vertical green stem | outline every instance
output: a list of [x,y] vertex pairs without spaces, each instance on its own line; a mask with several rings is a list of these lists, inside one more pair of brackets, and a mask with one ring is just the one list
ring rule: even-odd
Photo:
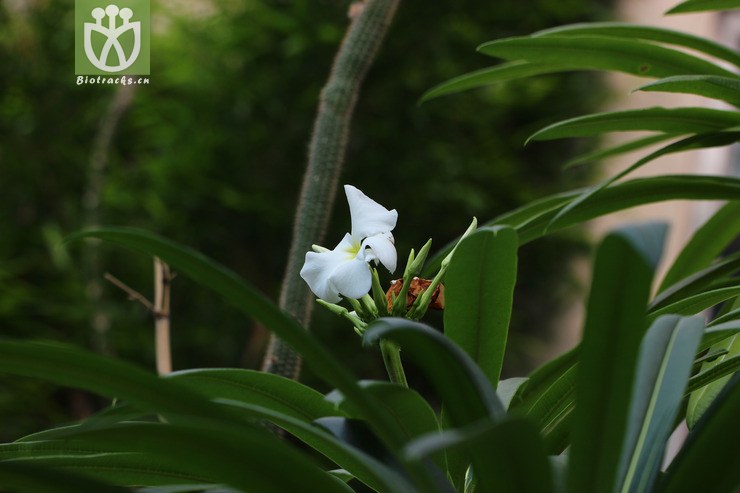
[[[366,0],[352,5],[352,20],[334,61],[329,78],[321,93],[319,106],[309,147],[307,168],[305,173],[293,229],[293,236],[280,296],[280,307],[292,315],[304,326],[308,325],[313,305],[311,293],[299,275],[306,253],[313,243],[322,243],[336,193],[349,134],[350,123],[362,82],[372,63],[395,13],[400,0]],[[296,379],[300,372],[301,360],[299,355],[272,334],[263,363],[263,371]]]
[[401,350],[399,345],[393,341],[386,339],[382,339],[380,342],[380,347],[385,365],[390,381],[401,385],[408,388],[408,386],[400,355]]

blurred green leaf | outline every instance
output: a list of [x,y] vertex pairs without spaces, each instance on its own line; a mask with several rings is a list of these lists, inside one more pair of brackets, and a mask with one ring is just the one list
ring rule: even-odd
[[663,92],[693,94],[709,98],[725,101],[736,106],[740,105],[740,80],[734,78],[715,76],[694,75],[692,76],[675,76],[662,79],[642,86],[635,90],[650,92]]
[[618,71],[640,76],[658,78],[689,74],[704,74],[734,77],[732,73],[703,59],[675,50],[637,39],[592,35],[562,36],[546,36],[545,35],[506,38],[485,43],[477,48],[480,53],[509,60],[524,60],[532,63],[557,64],[575,69],[584,69]]
[[[361,381],[360,385],[365,391],[374,395],[378,400],[398,422],[399,426],[404,431],[404,441],[407,442],[412,438],[428,433],[439,431],[439,424],[433,410],[420,394],[414,390],[393,383],[382,381]],[[326,396],[326,404],[331,406],[345,416],[350,417],[359,417],[363,414],[353,403],[346,400],[341,392],[333,391]]]
[[672,143],[657,150],[642,158],[627,168],[596,185],[587,189],[558,212],[548,227],[555,227],[576,209],[581,207],[599,193],[613,183],[648,163],[662,156],[688,150],[730,145],[737,141],[740,133],[734,131],[730,132],[722,132],[694,135]]
[[538,64],[520,61],[515,61],[474,71],[454,78],[440,84],[425,92],[419,100],[419,104],[438,97],[458,93],[470,89],[484,86],[499,82],[531,76],[563,71],[563,67],[558,64]]
[[247,415],[256,419],[268,421],[288,432],[341,467],[351,472],[360,481],[377,491],[400,493],[413,490],[407,479],[363,451],[343,442],[312,422],[307,422],[289,415],[286,415],[272,409],[237,400],[222,400],[224,404],[236,407]]
[[730,320],[725,322],[716,324],[710,324],[705,330],[704,336],[699,346],[699,352],[707,349],[716,343],[729,337],[740,331],[740,320]]
[[553,491],[553,482],[551,469],[542,440],[536,428],[529,420],[522,418],[507,418],[499,422],[483,420],[460,429],[447,430],[442,433],[419,438],[406,447],[404,455],[411,460],[419,460],[434,453],[451,448],[463,448],[473,459],[473,463],[484,467],[474,467],[473,472],[477,486],[475,491],[505,493],[509,492],[548,493]]
[[706,309],[716,305],[722,302],[740,295],[740,285],[726,287],[722,287],[715,289],[708,289],[699,293],[669,304],[659,309],[649,310],[649,318],[653,320],[659,316],[666,314],[689,315],[694,315]]
[[[520,245],[526,244],[547,234],[617,211],[645,204],[677,199],[692,200],[736,200],[740,193],[740,179],[723,176],[691,175],[670,175],[635,179],[615,184],[603,190],[589,201],[588,207],[575,209],[565,220],[548,230],[548,225],[557,212],[572,199],[581,194],[584,190],[576,190],[553,195],[541,199],[499,216],[485,223],[485,226],[510,225],[518,231]],[[457,241],[453,241],[432,256],[425,267],[424,272],[433,273]]]
[[692,393],[705,386],[721,378],[736,372],[740,367],[740,355],[737,355],[721,361],[708,369],[693,376],[689,381],[687,388],[688,393]]
[[729,129],[740,125],[740,116],[736,111],[732,111],[693,107],[673,108],[654,107],[643,109],[618,111],[593,114],[574,118],[552,124],[536,132],[529,137],[528,141],[537,141],[576,137],[588,137],[610,132],[633,131],[652,131],[661,132],[673,135],[686,134],[698,134]]
[[550,227],[551,220],[557,214],[558,208],[545,212],[521,225],[516,227],[519,234],[520,244],[525,244],[546,234],[613,212],[644,204],[676,199],[703,200],[723,200],[736,199],[740,190],[740,179],[722,176],[680,175],[672,175],[632,180],[611,186],[601,191],[590,199],[587,205],[573,210],[555,225]]
[[[686,420],[690,429],[694,428],[710,406],[720,393],[731,377],[728,375],[698,389],[690,395],[686,415]],[[703,363],[701,369],[700,374],[711,371],[716,367],[726,361],[732,360],[740,355],[740,336],[736,334],[717,343],[710,348],[710,351],[721,349],[727,350],[727,352],[713,361]]]
[[638,349],[646,327],[644,310],[648,300],[653,272],[662,251],[666,227],[662,224],[650,224],[620,229],[608,235],[597,249],[592,284],[589,296],[583,337],[579,354],[579,365],[576,383],[576,404],[573,419],[568,478],[569,489],[572,493],[603,491],[609,491],[613,488],[618,470],[621,444],[626,430],[631,390]]
[[740,481],[740,440],[737,440],[737,419],[740,406],[740,374],[736,374],[725,386],[712,404],[690,433],[685,443],[662,477],[656,489],[656,493],[693,493],[701,491],[716,493],[734,493]]
[[740,8],[740,1],[736,0],[686,0],[666,12],[666,14],[671,14],[706,11],[725,10]]
[[661,291],[654,297],[649,306],[649,310],[657,310],[686,297],[697,294],[711,285],[712,283],[729,277],[740,268],[740,252],[727,258],[721,260],[710,266],[692,274]]
[[[143,484],[135,478],[140,474],[144,478],[165,474],[157,473],[158,464],[163,466],[163,470],[172,472],[172,479],[181,483],[191,477],[205,478],[207,482],[226,484],[245,491],[281,492],[286,491],[321,491],[348,492],[352,490],[327,474],[300,452],[263,430],[246,428],[229,428],[210,421],[192,419],[185,425],[151,423],[125,423],[105,429],[83,431],[65,441],[71,448],[98,444],[111,452],[121,452],[120,466],[116,467],[118,456],[88,456],[61,455],[55,458],[42,455],[30,460],[43,464],[52,464],[97,476],[116,478],[117,473],[124,482],[127,476],[131,485]],[[133,474],[127,468],[132,462],[140,464],[141,470]],[[93,467],[99,459],[106,467]],[[148,471],[143,459],[149,459]],[[284,474],[289,469],[292,474]]]
[[570,425],[575,402],[575,383],[577,371],[578,347],[565,353],[533,371],[526,383],[520,387],[510,406],[509,413],[521,413],[536,422],[544,438],[548,453],[559,454],[565,449],[569,442]]
[[166,381],[133,365],[74,347],[58,343],[24,342],[0,340],[0,371],[13,374],[43,379],[61,385],[85,389],[107,397],[123,399],[141,409],[159,413],[173,420],[177,420],[179,415],[196,416],[244,424],[237,414],[208,401],[205,397],[173,381]]
[[645,147],[665,141],[676,137],[675,135],[667,134],[657,134],[646,137],[637,139],[609,148],[600,148],[594,151],[577,157],[567,162],[563,168],[569,168],[591,162],[597,162],[607,158],[641,149]]
[[651,325],[641,343],[631,399],[628,424],[622,447],[616,490],[625,493],[639,493],[651,490],[657,478],[665,449],[681,404],[694,359],[695,352],[702,335],[704,324],[700,317],[682,318],[675,316],[666,316],[658,319]]
[[37,493],[41,492],[70,493],[90,492],[101,493],[124,493],[132,490],[119,487],[65,471],[61,471],[38,464],[15,461],[0,462],[0,483],[8,492],[17,493]]
[[663,291],[687,277],[709,266],[714,259],[736,238],[738,229],[740,229],[740,201],[734,200],[729,202],[712,215],[693,235],[669,269],[662,280],[659,291]]
[[591,22],[559,26],[534,33],[533,36],[576,36],[587,35],[610,36],[621,39],[640,39],[660,42],[689,48],[740,66],[740,55],[734,50],[704,37],[696,36],[682,32],[658,27],[616,22]]
[[503,362],[512,309],[513,294],[517,276],[517,258],[518,240],[515,230],[509,227],[481,228],[463,240],[457,248],[445,277],[445,295],[444,326],[445,335],[465,351],[483,370],[493,386],[497,387]]

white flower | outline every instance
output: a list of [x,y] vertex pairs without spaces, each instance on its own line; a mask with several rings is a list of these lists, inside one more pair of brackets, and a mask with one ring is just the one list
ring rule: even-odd
[[370,198],[353,186],[345,185],[344,188],[350,210],[351,220],[351,233],[347,234],[332,251],[323,249],[319,252],[308,252],[300,275],[319,298],[332,303],[340,302],[341,296],[357,299],[367,294],[371,287],[372,277],[368,262],[382,263],[391,272],[395,271],[397,258],[392,231],[396,224],[398,215],[395,209],[390,211]]

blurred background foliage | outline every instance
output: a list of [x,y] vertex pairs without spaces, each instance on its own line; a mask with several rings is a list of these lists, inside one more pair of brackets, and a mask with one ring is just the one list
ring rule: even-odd
[[[0,226],[0,332],[4,336],[65,340],[154,367],[151,314],[101,277],[106,271],[151,298],[152,260],[104,245],[74,244],[60,246],[64,236],[91,223],[143,227],[195,248],[232,268],[276,300],[290,239],[292,216],[305,163],[305,152],[319,93],[347,23],[348,2],[335,0],[173,0],[152,2],[151,83],[132,91],[115,86],[75,85],[74,72],[73,1],[4,0],[0,13],[0,183],[4,214]],[[482,41],[530,32],[563,23],[611,18],[609,0],[503,0],[496,2],[441,0],[403,3],[359,100],[342,182],[353,184],[401,216],[395,232],[400,259],[432,237],[439,248],[464,230],[473,215],[484,221],[535,198],[583,184],[584,172],[560,170],[567,157],[580,150],[573,141],[523,145],[524,139],[535,129],[553,121],[594,110],[606,95],[593,74],[571,74],[527,79],[417,106],[419,95],[437,83],[491,63],[473,50]],[[220,300],[182,277],[173,284],[173,348],[175,368],[218,366],[258,367],[266,334]],[[538,241],[522,250],[509,373],[525,372],[547,339],[548,324],[563,302],[569,283],[567,260],[586,247],[577,233]],[[90,396],[28,380],[0,378],[0,439],[7,440],[49,424],[83,416],[99,405]],[[379,355],[361,349],[352,329],[326,312],[316,309],[312,329],[363,377],[383,378]],[[340,195],[326,245],[331,248],[350,226],[346,203]],[[115,127],[109,146],[104,129]]]

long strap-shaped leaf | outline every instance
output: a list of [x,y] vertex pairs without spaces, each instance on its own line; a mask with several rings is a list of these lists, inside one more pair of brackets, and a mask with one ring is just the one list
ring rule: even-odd
[[662,92],[692,94],[727,102],[735,106],[740,106],[740,79],[719,76],[699,75],[689,75],[685,76],[675,76],[666,78],[641,86],[635,90],[649,92]]
[[37,464],[31,464],[27,462],[0,462],[0,485],[16,493],[38,493],[43,491],[59,493],[75,493],[86,492],[107,493],[125,493],[131,491],[126,488],[118,487],[71,473],[54,469]]
[[574,137],[589,137],[609,132],[632,131],[655,131],[674,135],[685,134],[698,134],[719,131],[726,129],[732,129],[740,124],[740,116],[736,111],[719,110],[699,107],[671,108],[655,107],[651,108],[600,113],[578,117],[555,123],[536,132],[527,140],[549,140]]
[[[212,421],[193,420],[183,424],[141,423],[127,423],[101,429],[85,430],[65,440],[71,451],[76,447],[84,451],[87,446],[100,444],[111,453],[139,454],[150,458],[150,467],[155,469],[160,462],[174,474],[188,472],[194,477],[231,486],[244,491],[255,491],[281,493],[289,491],[322,491],[340,493],[349,493],[351,489],[319,468],[317,464],[288,444],[277,439],[264,430],[243,428],[231,430]],[[79,464],[79,470],[85,470],[85,458],[76,458],[73,454],[48,457],[39,453],[34,461],[69,467]],[[115,457],[109,462],[103,457],[90,456],[87,465],[91,474],[106,477],[105,467],[95,468],[95,459],[101,460],[113,471],[116,467]],[[184,479],[175,475],[173,481],[180,481]],[[132,484],[142,484],[132,477]],[[292,474],[284,474],[287,469]]]
[[671,266],[663,279],[659,290],[663,291],[670,286],[710,265],[713,260],[726,248],[728,244],[736,238],[738,229],[740,229],[740,200],[735,200],[726,204],[719,210],[696,231]]
[[644,309],[647,304],[653,272],[660,256],[666,225],[647,225],[619,230],[607,236],[597,250],[592,285],[589,296],[576,385],[576,404],[569,457],[568,489],[569,493],[611,492],[617,475],[621,444],[627,425],[628,407],[638,348],[646,327]]
[[[689,200],[737,200],[740,195],[740,179],[722,176],[690,175],[671,175],[667,176],[634,179],[608,187],[592,198],[587,207],[576,209],[561,222],[549,229],[548,225],[561,208],[575,197],[583,193],[583,189],[553,195],[539,200],[486,222],[484,226],[503,225],[510,225],[518,231],[520,246],[528,243],[549,233],[601,216],[617,211],[641,205],[663,201],[680,199]],[[424,272],[431,273],[438,269],[441,261],[449,252],[457,241],[452,241],[428,260]]]
[[536,36],[514,37],[488,42],[477,48],[481,53],[510,60],[522,60],[534,63],[557,64],[572,69],[617,71],[645,77],[660,78],[676,75],[717,75],[735,77],[733,73],[705,60],[683,52],[638,39],[591,35],[579,35],[575,36]]
[[447,430],[443,433],[422,437],[411,443],[405,448],[405,456],[412,459],[419,460],[436,452],[449,449],[464,449],[470,457],[474,457],[473,463],[484,464],[484,467],[475,468],[472,472],[476,486],[474,491],[481,493],[549,493],[553,491],[552,473],[541,437],[530,420],[522,418],[507,418],[500,422],[485,420],[460,429]]
[[456,251],[445,277],[445,289],[446,307],[444,313],[445,334],[464,350],[483,370],[493,386],[497,387],[503,362],[512,308],[514,287],[516,282],[518,241],[515,229],[508,227],[481,228],[461,242]]
[[580,23],[561,26],[536,32],[531,36],[568,36],[589,35],[610,36],[623,39],[639,39],[659,42],[689,48],[740,66],[740,55],[732,49],[703,37],[696,36],[682,32],[658,27],[615,22],[594,22],[592,23]]
[[671,14],[706,11],[727,10],[740,8],[740,1],[736,0],[688,0],[683,2],[666,12],[667,14]]
[[637,369],[630,403],[629,421],[622,451],[617,487],[620,493],[636,493],[649,491],[656,479],[668,438],[672,431],[674,421],[678,413],[693,363],[696,349],[701,337],[704,324],[701,318],[681,318],[677,316],[667,316],[659,319],[651,326],[641,344]]
[[740,374],[736,374],[724,388],[690,434],[680,452],[670,465],[656,489],[656,493],[693,493],[703,491],[715,493],[730,493],[735,492],[740,481],[740,440],[738,436],[738,409],[740,409]]

